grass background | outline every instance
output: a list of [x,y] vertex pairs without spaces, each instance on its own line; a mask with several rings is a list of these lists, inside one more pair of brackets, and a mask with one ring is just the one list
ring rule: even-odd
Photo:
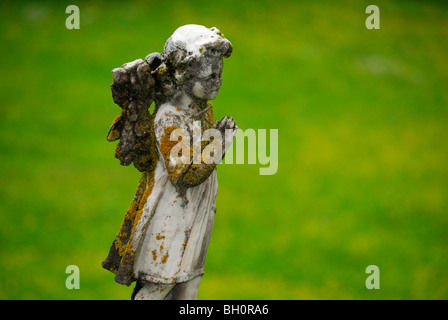
[[[447,299],[448,153],[448,44],[448,7],[443,1],[377,1],[381,11],[381,30],[367,30],[365,9],[372,1],[227,1],[174,1],[124,2],[114,1],[1,2],[0,9],[0,164],[0,299],[128,299],[132,289],[114,283],[112,274],[100,268],[136,187],[140,175],[134,167],[121,167],[113,155],[116,144],[106,142],[106,134],[120,107],[113,104],[109,87],[113,68],[156,51],[161,52],[166,39],[181,25],[192,23],[218,27],[234,45],[234,53],[225,63],[222,89],[214,103],[216,119],[231,114],[241,129],[278,129],[279,168],[275,176],[259,176],[259,165],[224,165],[219,167],[218,211],[198,299]],[[65,29],[65,7],[77,3],[81,12],[81,29]],[[74,264],[80,267],[80,290],[65,289],[65,267]],[[365,268],[374,263],[381,271],[381,290],[367,290]]]

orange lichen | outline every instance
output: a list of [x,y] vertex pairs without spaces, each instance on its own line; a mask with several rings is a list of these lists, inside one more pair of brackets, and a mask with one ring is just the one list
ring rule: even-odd
[[153,260],[157,260],[157,251],[155,250],[152,251],[153,256]]
[[213,112],[213,106],[211,102],[209,100],[207,109],[205,113],[200,116],[202,117],[198,120],[201,120],[201,125],[204,130],[209,129],[213,127],[215,123]]
[[182,175],[184,171],[188,168],[188,164],[183,164],[181,161],[173,162],[171,156],[171,151],[174,146],[182,140],[180,139],[177,141],[171,141],[170,138],[172,132],[177,129],[181,129],[179,127],[172,125],[173,126],[168,126],[164,128],[164,132],[161,138],[160,151],[163,156],[169,177],[171,181],[177,181]]
[[123,110],[122,111],[114,120],[111,125],[110,131],[108,132],[107,139],[109,142],[118,140],[121,136],[121,132],[116,128],[117,124],[122,118],[124,113]]
[[116,141],[116,140],[120,139],[121,135],[121,134],[118,130],[114,129],[112,130],[110,130],[109,134],[108,132],[107,140],[110,141]]
[[167,260],[169,256],[168,252],[167,254],[164,255],[161,259],[161,263],[166,263]]
[[[207,153],[203,151],[207,147],[211,150],[217,150],[222,149],[222,141],[217,140],[210,138],[211,142],[205,141],[201,141],[200,151],[198,146],[193,146],[194,154],[200,156],[200,159],[195,159],[183,176],[181,183],[185,188],[193,187],[205,181],[209,176],[212,171],[216,168],[216,164],[213,160],[214,152]],[[216,127],[216,123],[213,116],[213,105],[208,101],[208,108],[197,120],[201,120],[201,125],[204,131],[205,130]],[[217,145],[221,142],[221,146]]]
[[[121,258],[122,265],[122,270],[125,270],[123,263],[128,264],[133,264],[135,257],[135,251],[132,247],[132,239],[138,223],[143,212],[143,208],[147,201],[147,200],[151,193],[155,182],[154,179],[154,172],[144,172],[141,177],[134,197],[126,213],[117,235],[115,242],[114,242],[116,250]],[[111,268],[110,271],[116,273],[117,271],[115,268]]]
[[[168,175],[173,184],[182,188],[186,188],[195,186],[205,181],[216,166],[214,159],[214,150],[222,149],[222,141],[216,140],[211,138],[210,142],[202,140],[200,145],[195,144],[191,141],[189,146],[178,146],[179,150],[178,158],[171,156],[171,151],[173,147],[182,141],[181,135],[177,141],[171,141],[170,137],[173,131],[180,128],[174,125],[164,127],[164,131],[161,137],[160,151],[163,156]],[[206,109],[195,120],[201,121],[201,128],[205,130],[216,127],[216,123],[213,116],[213,106],[209,101]],[[187,147],[189,147],[190,155],[190,161],[188,164],[182,163],[181,159],[182,153]],[[210,151],[203,155],[204,148],[210,148]],[[221,142],[221,146],[216,145]]]
[[185,231],[185,238],[183,243],[182,244],[182,249],[184,252],[188,243],[191,232],[191,228],[187,228]]

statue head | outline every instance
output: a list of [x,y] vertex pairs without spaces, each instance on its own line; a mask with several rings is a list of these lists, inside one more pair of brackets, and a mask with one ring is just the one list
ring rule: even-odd
[[156,70],[153,73],[159,80],[162,85],[164,95],[167,97],[174,95],[177,91],[182,90],[191,97],[206,100],[211,100],[215,98],[218,92],[222,82],[223,58],[231,57],[232,49],[232,45],[216,27],[208,28],[198,25],[186,25],[177,29],[167,41],[162,54],[156,53],[152,53],[146,57],[146,62]]

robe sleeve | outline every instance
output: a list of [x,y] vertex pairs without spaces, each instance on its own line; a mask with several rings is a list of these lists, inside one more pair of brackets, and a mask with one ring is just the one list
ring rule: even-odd
[[[171,182],[176,189],[180,194],[184,193],[186,189],[196,186],[204,182],[210,175],[216,167],[216,163],[207,164],[202,157],[202,151],[206,146],[217,142],[204,142],[194,144],[192,140],[193,134],[186,124],[184,124],[179,116],[174,116],[165,118],[155,122],[155,135],[160,153],[163,158],[168,175]],[[196,153],[200,156],[199,161],[193,161],[193,157]]]

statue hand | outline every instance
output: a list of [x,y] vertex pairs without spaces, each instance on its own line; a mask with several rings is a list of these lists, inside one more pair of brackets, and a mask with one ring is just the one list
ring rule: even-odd
[[238,127],[232,117],[229,117],[225,116],[221,121],[217,121],[216,125],[216,129],[220,131],[223,139],[224,151],[224,153],[231,144],[236,133],[238,129]]

